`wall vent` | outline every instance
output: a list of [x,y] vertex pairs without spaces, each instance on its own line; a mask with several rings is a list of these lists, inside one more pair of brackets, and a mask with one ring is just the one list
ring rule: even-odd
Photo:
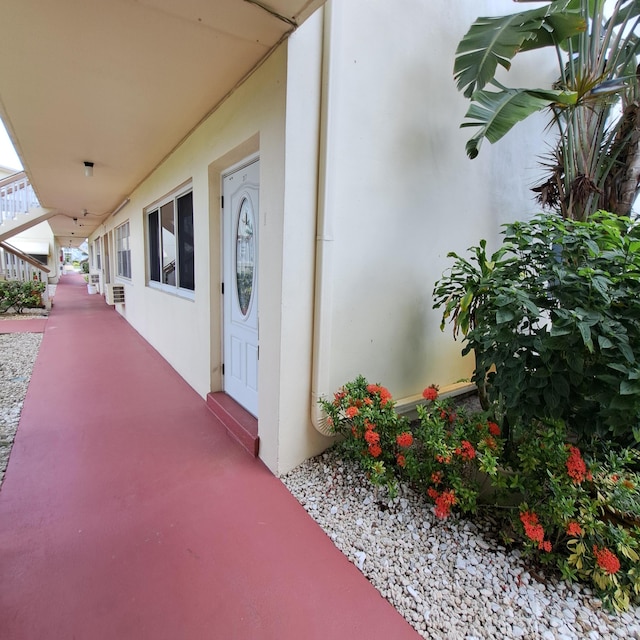
[[107,284],[106,291],[106,303],[110,305],[121,304],[125,304],[125,289],[124,285],[118,284]]
[[89,276],[89,283],[95,285],[99,285],[100,283],[100,274],[98,273],[91,273]]

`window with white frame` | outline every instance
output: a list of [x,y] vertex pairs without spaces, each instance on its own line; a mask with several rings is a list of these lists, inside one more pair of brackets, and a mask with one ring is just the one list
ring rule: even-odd
[[115,228],[116,242],[117,266],[116,274],[121,277],[131,279],[131,262],[130,239],[129,220]]
[[191,292],[195,291],[194,264],[193,199],[191,187],[189,186],[171,194],[146,210],[148,253],[148,281],[151,286],[156,286],[169,291],[181,290]]
[[98,270],[102,269],[101,260],[101,238],[97,238],[94,243],[95,251],[95,265]]

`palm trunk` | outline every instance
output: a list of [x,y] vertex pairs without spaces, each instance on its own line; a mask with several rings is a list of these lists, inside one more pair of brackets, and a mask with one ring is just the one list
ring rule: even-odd
[[612,152],[615,156],[617,168],[611,171],[607,178],[605,189],[605,196],[601,201],[601,206],[619,215],[629,216],[638,193],[640,178],[640,103],[632,102],[625,109],[622,122]]

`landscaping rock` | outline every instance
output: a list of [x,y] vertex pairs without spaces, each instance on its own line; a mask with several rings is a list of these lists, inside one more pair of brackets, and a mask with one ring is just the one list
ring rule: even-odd
[[42,339],[42,333],[15,333],[13,334],[0,334],[0,486],[1,486],[8,463],[11,450],[15,437],[34,362]]
[[489,520],[467,521],[454,516],[442,521],[434,517],[431,503],[405,486],[400,486],[398,498],[390,500],[375,492],[362,472],[331,450],[306,462],[282,477],[282,481],[339,548],[415,629],[422,637],[435,640],[528,638],[549,640],[590,638],[602,639],[638,637],[639,608],[634,608],[623,617],[607,613],[588,587],[576,584],[570,586],[549,578],[541,582],[533,579],[518,550],[508,551],[491,534],[497,524]]

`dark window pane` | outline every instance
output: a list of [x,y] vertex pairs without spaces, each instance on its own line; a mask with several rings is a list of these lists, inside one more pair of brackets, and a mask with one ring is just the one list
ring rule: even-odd
[[162,239],[161,237],[162,257],[162,283],[176,286],[176,244],[175,235],[174,204],[172,200],[161,207]]
[[194,277],[194,241],[192,192],[181,197],[177,199],[178,215],[178,254],[179,276],[179,286],[185,289],[194,290],[195,286]]
[[151,281],[161,282],[160,253],[160,240],[159,217],[159,213],[157,209],[148,215],[149,253],[149,277]]

